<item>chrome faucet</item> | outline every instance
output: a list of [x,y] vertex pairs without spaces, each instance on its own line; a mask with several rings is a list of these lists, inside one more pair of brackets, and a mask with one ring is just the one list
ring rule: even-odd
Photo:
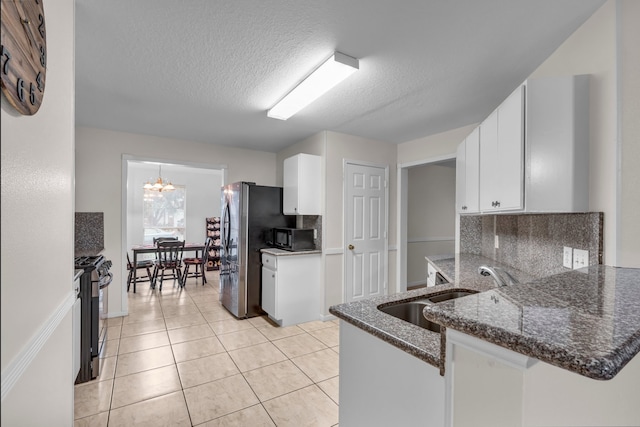
[[500,287],[517,284],[519,283],[510,273],[498,267],[492,267],[485,265],[481,265],[478,269],[479,274],[486,276],[492,276],[497,285]]

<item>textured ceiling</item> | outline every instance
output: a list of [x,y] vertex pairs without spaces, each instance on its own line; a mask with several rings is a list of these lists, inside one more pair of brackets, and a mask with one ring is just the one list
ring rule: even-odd
[[[400,143],[481,121],[605,1],[601,0],[293,0],[272,1],[250,0],[221,1],[205,0],[76,0],[76,125],[86,126],[276,152],[321,130],[330,130],[394,143]],[[321,98],[285,122],[268,118],[265,112],[335,50],[360,59],[360,70]]]

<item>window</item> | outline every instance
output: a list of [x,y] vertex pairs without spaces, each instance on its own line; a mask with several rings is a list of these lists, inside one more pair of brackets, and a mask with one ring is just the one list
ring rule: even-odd
[[175,185],[175,190],[162,192],[148,190],[144,190],[143,199],[143,222],[144,236],[143,240],[144,244],[152,244],[154,238],[161,237],[176,237],[181,240],[184,240],[186,228],[186,186]]

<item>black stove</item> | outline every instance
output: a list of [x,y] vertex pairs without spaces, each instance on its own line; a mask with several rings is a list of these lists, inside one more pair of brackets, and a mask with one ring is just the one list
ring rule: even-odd
[[75,268],[79,269],[94,268],[98,265],[102,264],[104,261],[104,256],[100,255],[93,256],[79,256],[74,259],[75,264]]
[[113,276],[109,271],[112,264],[110,260],[106,260],[103,255],[93,255],[89,256],[79,256],[74,259],[75,268],[84,271],[80,278],[80,289],[79,294],[81,301],[81,329],[80,370],[75,384],[86,382],[96,378],[99,374],[100,369],[99,362],[99,355],[106,340],[106,326],[108,298],[107,287],[111,283]]

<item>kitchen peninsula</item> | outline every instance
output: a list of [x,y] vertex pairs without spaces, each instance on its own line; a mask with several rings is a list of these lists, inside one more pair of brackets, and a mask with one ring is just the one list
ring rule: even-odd
[[[640,270],[609,267],[598,265],[532,280],[517,277],[521,284],[497,288],[491,278],[477,274],[478,265],[496,262],[479,256],[460,254],[453,258],[431,260],[452,283],[389,296],[333,306],[330,311],[341,319],[341,389],[340,424],[350,426],[365,404],[372,413],[370,421],[395,420],[401,424],[421,422],[430,425],[548,425],[640,425],[640,410],[633,390],[640,377],[640,358],[635,357],[640,350]],[[452,288],[474,289],[481,292],[453,300],[425,306],[424,317],[445,327],[440,334],[432,332],[384,313],[378,307],[424,298]],[[367,367],[360,367],[347,361],[354,358]],[[359,381],[359,393],[349,381]],[[377,393],[383,397],[370,396]]]

